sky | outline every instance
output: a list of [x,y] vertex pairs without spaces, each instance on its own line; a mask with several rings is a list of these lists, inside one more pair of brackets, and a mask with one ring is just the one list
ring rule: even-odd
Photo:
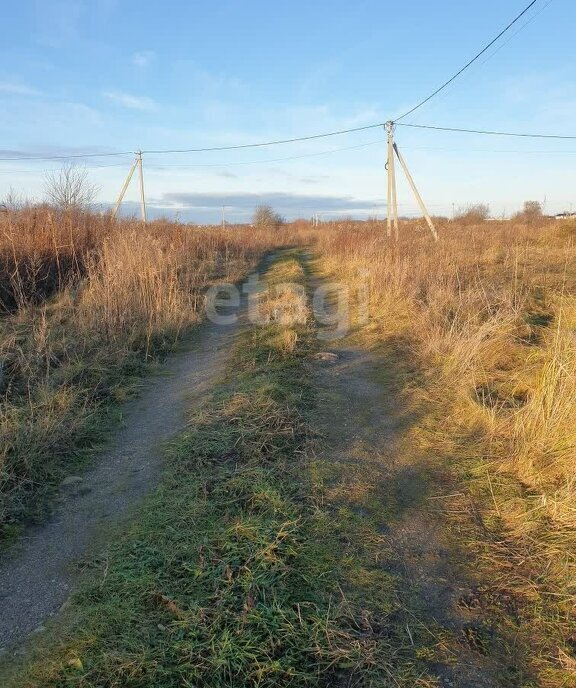
[[[423,99],[459,69],[527,5],[527,0],[486,0],[482,3],[412,0],[402,3],[378,0],[337,0],[276,2],[247,0],[137,2],[133,0],[23,0],[3,7],[3,39],[0,49],[0,159],[0,199],[11,192],[30,199],[42,199],[46,170],[59,169],[60,161],[16,161],[9,158],[124,152],[128,155],[75,159],[76,164],[86,166],[102,207],[115,201],[134,157],[131,151],[215,147],[297,137],[379,123],[393,119]],[[375,129],[299,143],[232,151],[144,156],[145,195],[151,216],[164,215],[201,223],[220,220],[223,205],[228,222],[248,221],[256,205],[266,202],[288,218],[384,215],[386,211],[385,132]],[[572,0],[540,0],[517,25],[453,84],[402,122],[465,128],[576,135],[576,43],[573,39],[576,5]],[[494,217],[518,211],[524,200],[540,200],[549,214],[576,207],[576,141],[491,137],[397,127],[395,139],[432,214],[447,214],[473,203],[488,203]],[[398,172],[400,214],[415,215],[417,207],[406,182]],[[137,212],[138,190],[135,177],[126,196],[125,213]]]

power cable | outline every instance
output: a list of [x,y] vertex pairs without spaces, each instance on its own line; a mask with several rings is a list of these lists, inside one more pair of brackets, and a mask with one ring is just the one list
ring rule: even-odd
[[[260,165],[328,155],[340,152],[355,150],[385,144],[384,138],[358,145],[327,150],[320,152],[279,158],[233,162],[185,164],[149,164],[148,169],[152,171],[161,171],[170,169],[221,168],[250,165]],[[548,150],[544,149],[532,150],[525,150],[482,148],[465,148],[461,147],[455,148],[432,146],[403,146],[403,150],[436,151],[463,153],[475,152],[480,153],[548,155],[576,155],[576,150]],[[0,167],[0,173],[27,174],[38,174],[57,171],[57,168],[43,169],[8,168]],[[107,165],[90,165],[88,169],[126,168],[128,163]],[[425,126],[423,125],[414,125],[403,124],[399,126]],[[471,130],[456,130],[460,131],[473,131]]]
[[[243,165],[254,165],[296,160],[304,158],[323,156],[345,151],[355,150],[378,145],[385,143],[384,138],[358,145],[339,148],[295,156],[285,157],[270,159],[234,162],[187,164],[189,165],[167,164],[157,165],[153,163],[149,164],[148,169],[157,170],[171,169],[176,168],[180,169],[197,168],[213,168],[229,167]],[[0,166],[0,173],[6,172],[13,173],[44,173],[57,171],[58,168],[33,170],[31,169],[8,169]],[[104,165],[90,165],[88,169],[96,169],[120,167],[125,168],[128,163],[120,163],[122,164]]]
[[467,133],[483,135],[504,136],[512,137],[569,140],[576,140],[576,135],[539,134],[525,133],[498,131],[469,129],[449,127],[394,122],[394,124],[405,127],[432,130],[463,133]]
[[149,154],[172,154],[185,153],[206,152],[225,151],[261,147],[299,142],[345,134],[377,128],[383,126],[383,123],[378,123],[365,126],[312,135],[293,138],[246,144],[203,148],[164,150],[142,150],[142,153]]
[[[478,68],[484,65],[488,62],[507,45],[522,31],[540,16],[554,0],[549,0],[526,21],[522,24],[504,41],[491,52],[487,56],[486,58],[479,63]],[[455,83],[452,88],[448,88],[440,97],[440,100],[450,96],[454,91]],[[474,75],[470,71],[467,76],[469,78]],[[462,80],[458,83],[462,84]]]
[[402,146],[403,150],[441,151],[446,152],[451,152],[467,154],[472,152],[477,153],[485,153],[529,155],[576,155],[576,150],[547,150],[543,149],[535,150],[519,150],[483,148],[456,148],[440,147],[418,146]]
[[[141,153],[148,154],[170,154],[223,151],[253,148],[307,141],[362,131],[377,128],[383,126],[383,122],[369,125],[306,136],[262,142],[227,146],[181,149],[142,150]],[[48,161],[49,160],[62,160],[82,158],[112,156],[133,155],[135,152],[110,152],[106,153],[78,154],[67,156],[17,156],[6,158],[0,158],[0,162],[26,160]]]
[[66,156],[19,156],[0,158],[0,162],[17,161],[40,161],[59,160],[63,160],[98,157],[108,157],[129,155],[133,155],[133,152],[108,152],[106,153],[73,154]]
[[394,120],[398,122],[417,110],[443,90],[466,70],[485,53],[513,26],[539,1],[533,0],[520,13],[493,39],[478,53],[455,74],[432,93],[416,105]]
[[225,167],[262,164],[272,163],[295,160],[305,158],[322,156],[340,152],[354,150],[382,144],[386,144],[384,138],[381,139],[353,146],[339,148],[319,152],[279,158],[271,159],[231,162],[203,164],[202,163],[185,165],[164,164],[156,166],[152,163],[152,169],[185,168],[192,168]]

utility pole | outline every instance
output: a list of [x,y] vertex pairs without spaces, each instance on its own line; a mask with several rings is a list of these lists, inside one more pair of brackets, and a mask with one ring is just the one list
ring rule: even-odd
[[119,209],[123,199],[132,177],[135,170],[138,164],[138,159],[136,159],[132,165],[122,188],[114,208],[112,213],[112,217],[115,218]]
[[399,161],[402,167],[423,215],[435,240],[438,241],[438,236],[433,222],[429,214],[422,198],[409,171],[407,166],[397,147],[395,142],[393,146]]
[[396,183],[394,165],[394,154],[395,154],[401,166],[422,213],[435,240],[438,240],[438,234],[421,196],[409,171],[406,163],[399,151],[397,145],[394,141],[393,134],[394,124],[391,120],[384,125],[387,133],[388,149],[388,157],[386,166],[388,173],[388,186],[387,229],[388,237],[391,237],[393,223],[394,227],[395,239],[397,241],[399,237],[398,228],[398,216]]
[[387,133],[387,161],[386,168],[388,172],[387,214],[387,236],[391,239],[392,231],[392,223],[394,227],[395,238],[397,241],[399,237],[396,186],[394,163],[393,121],[389,121],[384,125]]
[[222,218],[221,223],[222,229],[225,229],[226,224],[225,217],[225,205],[222,205]]
[[142,155],[141,151],[136,152],[136,157],[130,169],[112,212],[112,218],[116,217],[119,209],[134,173],[137,167],[139,171],[139,181],[142,222],[147,223],[146,207],[144,191],[143,169],[142,160]]
[[137,157],[139,169],[140,194],[141,202],[141,215],[143,223],[147,222],[146,206],[144,188],[143,166],[142,153],[143,152],[139,151],[137,153]]

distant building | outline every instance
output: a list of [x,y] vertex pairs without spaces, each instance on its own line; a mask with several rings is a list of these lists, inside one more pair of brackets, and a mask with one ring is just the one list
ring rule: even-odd
[[576,218],[576,213],[572,212],[563,212],[555,215],[554,218],[557,220],[564,220]]

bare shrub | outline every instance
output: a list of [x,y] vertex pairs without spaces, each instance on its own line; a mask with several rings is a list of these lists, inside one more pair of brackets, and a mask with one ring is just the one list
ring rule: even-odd
[[62,209],[86,209],[94,202],[99,191],[99,187],[89,182],[88,169],[79,167],[67,162],[60,170],[46,173],[44,180],[44,190],[47,201],[51,204]]
[[523,210],[515,214],[512,219],[517,222],[523,222],[529,225],[533,225],[541,222],[544,216],[541,203],[537,201],[526,201],[523,206]]
[[256,208],[253,218],[253,222],[254,226],[263,229],[279,229],[285,222],[284,218],[279,213],[275,212],[271,206],[267,205],[261,205]]
[[479,224],[485,221],[489,216],[490,212],[490,208],[488,204],[478,203],[476,204],[471,204],[463,208],[459,208],[455,219],[461,224],[466,225]]

